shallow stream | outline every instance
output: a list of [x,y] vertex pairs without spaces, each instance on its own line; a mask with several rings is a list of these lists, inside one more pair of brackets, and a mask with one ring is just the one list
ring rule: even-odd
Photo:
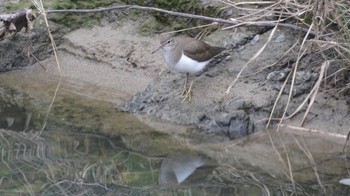
[[[308,179],[307,183],[300,181],[294,185],[286,178],[259,169],[259,161],[264,162],[257,157],[255,161],[256,166],[239,161],[243,156],[238,153],[247,153],[255,147],[249,147],[248,141],[226,146],[207,147],[214,152],[204,153],[196,148],[179,138],[161,131],[146,124],[133,115],[117,111],[111,102],[81,93],[83,89],[88,89],[93,92],[99,93],[98,88],[94,89],[88,84],[63,81],[60,85],[56,98],[51,108],[49,107],[59,81],[53,78],[45,81],[33,76],[28,76],[23,70],[0,74],[0,148],[1,152],[0,173],[0,195],[144,195],[281,195],[295,193],[316,194],[326,192],[338,193],[342,195],[348,194],[349,190],[346,186],[335,184],[335,180],[347,176],[348,158],[334,153],[328,157],[315,157],[316,162],[320,164],[316,171],[308,166],[296,170],[296,175],[312,175],[317,171],[320,176],[313,181]],[[237,155],[231,157],[224,151],[231,151],[237,148]],[[291,148],[291,157],[301,152]],[[273,165],[275,161],[267,155]],[[296,158],[294,163],[303,161]],[[236,160],[236,162],[225,162],[229,160]],[[242,151],[242,145],[247,152]],[[297,179],[306,179],[304,176]]]

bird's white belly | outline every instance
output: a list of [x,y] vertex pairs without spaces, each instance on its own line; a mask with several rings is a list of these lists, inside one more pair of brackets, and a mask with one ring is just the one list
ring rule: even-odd
[[208,64],[210,60],[203,62],[199,62],[188,57],[183,54],[182,55],[179,61],[174,65],[170,65],[170,68],[177,71],[184,73],[187,73],[194,74],[202,70]]

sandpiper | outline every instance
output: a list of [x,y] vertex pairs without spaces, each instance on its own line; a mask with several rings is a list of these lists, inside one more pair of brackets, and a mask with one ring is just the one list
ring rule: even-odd
[[154,53],[160,49],[162,49],[163,58],[168,66],[173,70],[177,71],[181,73],[186,73],[186,79],[182,93],[184,97],[183,102],[187,99],[190,101],[191,99],[191,91],[193,80],[192,80],[189,88],[187,89],[189,74],[196,74],[203,70],[208,63],[217,55],[227,49],[220,47],[211,46],[202,41],[186,36],[180,36],[174,37],[169,34],[165,34],[167,35],[162,35],[160,40],[161,46],[151,53]]

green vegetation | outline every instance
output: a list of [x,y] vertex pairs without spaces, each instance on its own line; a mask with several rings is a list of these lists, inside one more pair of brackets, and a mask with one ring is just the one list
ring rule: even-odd
[[[82,14],[74,13],[58,14],[50,18],[53,21],[57,23],[62,24],[72,29],[75,29],[81,27],[91,27],[94,25],[99,25],[102,17],[103,17],[105,13],[103,12],[99,12],[101,13],[84,13]],[[117,0],[102,0],[96,1],[76,0],[57,0],[52,3],[51,9],[92,9],[100,7],[105,7],[118,2]]]
[[9,3],[6,7],[6,9],[9,13],[14,12],[21,9],[26,8],[35,9],[35,7],[30,0],[19,0],[19,2],[15,3]]
[[[214,17],[217,17],[219,13],[219,8],[215,7],[203,7],[199,0],[159,0],[155,1],[139,0],[121,0],[126,4],[134,4],[144,6],[149,6],[178,12],[189,13]],[[166,14],[155,12],[151,13],[152,18],[149,18],[140,28],[140,33],[143,35],[155,32],[164,31],[178,30],[191,27],[200,25],[207,24],[207,21],[197,20],[193,20],[189,18],[180,17],[172,16]],[[132,15],[140,16],[145,13],[138,10],[133,10]]]

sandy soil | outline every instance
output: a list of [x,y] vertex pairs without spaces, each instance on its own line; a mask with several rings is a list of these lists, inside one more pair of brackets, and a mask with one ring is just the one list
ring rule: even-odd
[[[151,50],[157,44],[152,42],[150,38],[137,37],[134,32],[125,33],[135,24],[130,23],[120,28],[113,28],[112,26],[98,27],[91,29],[79,29],[65,36],[65,42],[59,46],[59,53],[58,58],[64,79],[67,80],[87,82],[106,90],[108,94],[102,94],[91,92],[84,92],[96,98],[120,104],[128,100],[137,92],[144,90],[156,75],[156,71],[161,65],[159,57],[149,55]],[[59,76],[60,74],[55,58],[52,57],[41,62],[48,69],[44,70],[38,65],[28,68],[40,75],[44,75],[48,74],[52,75]]]

